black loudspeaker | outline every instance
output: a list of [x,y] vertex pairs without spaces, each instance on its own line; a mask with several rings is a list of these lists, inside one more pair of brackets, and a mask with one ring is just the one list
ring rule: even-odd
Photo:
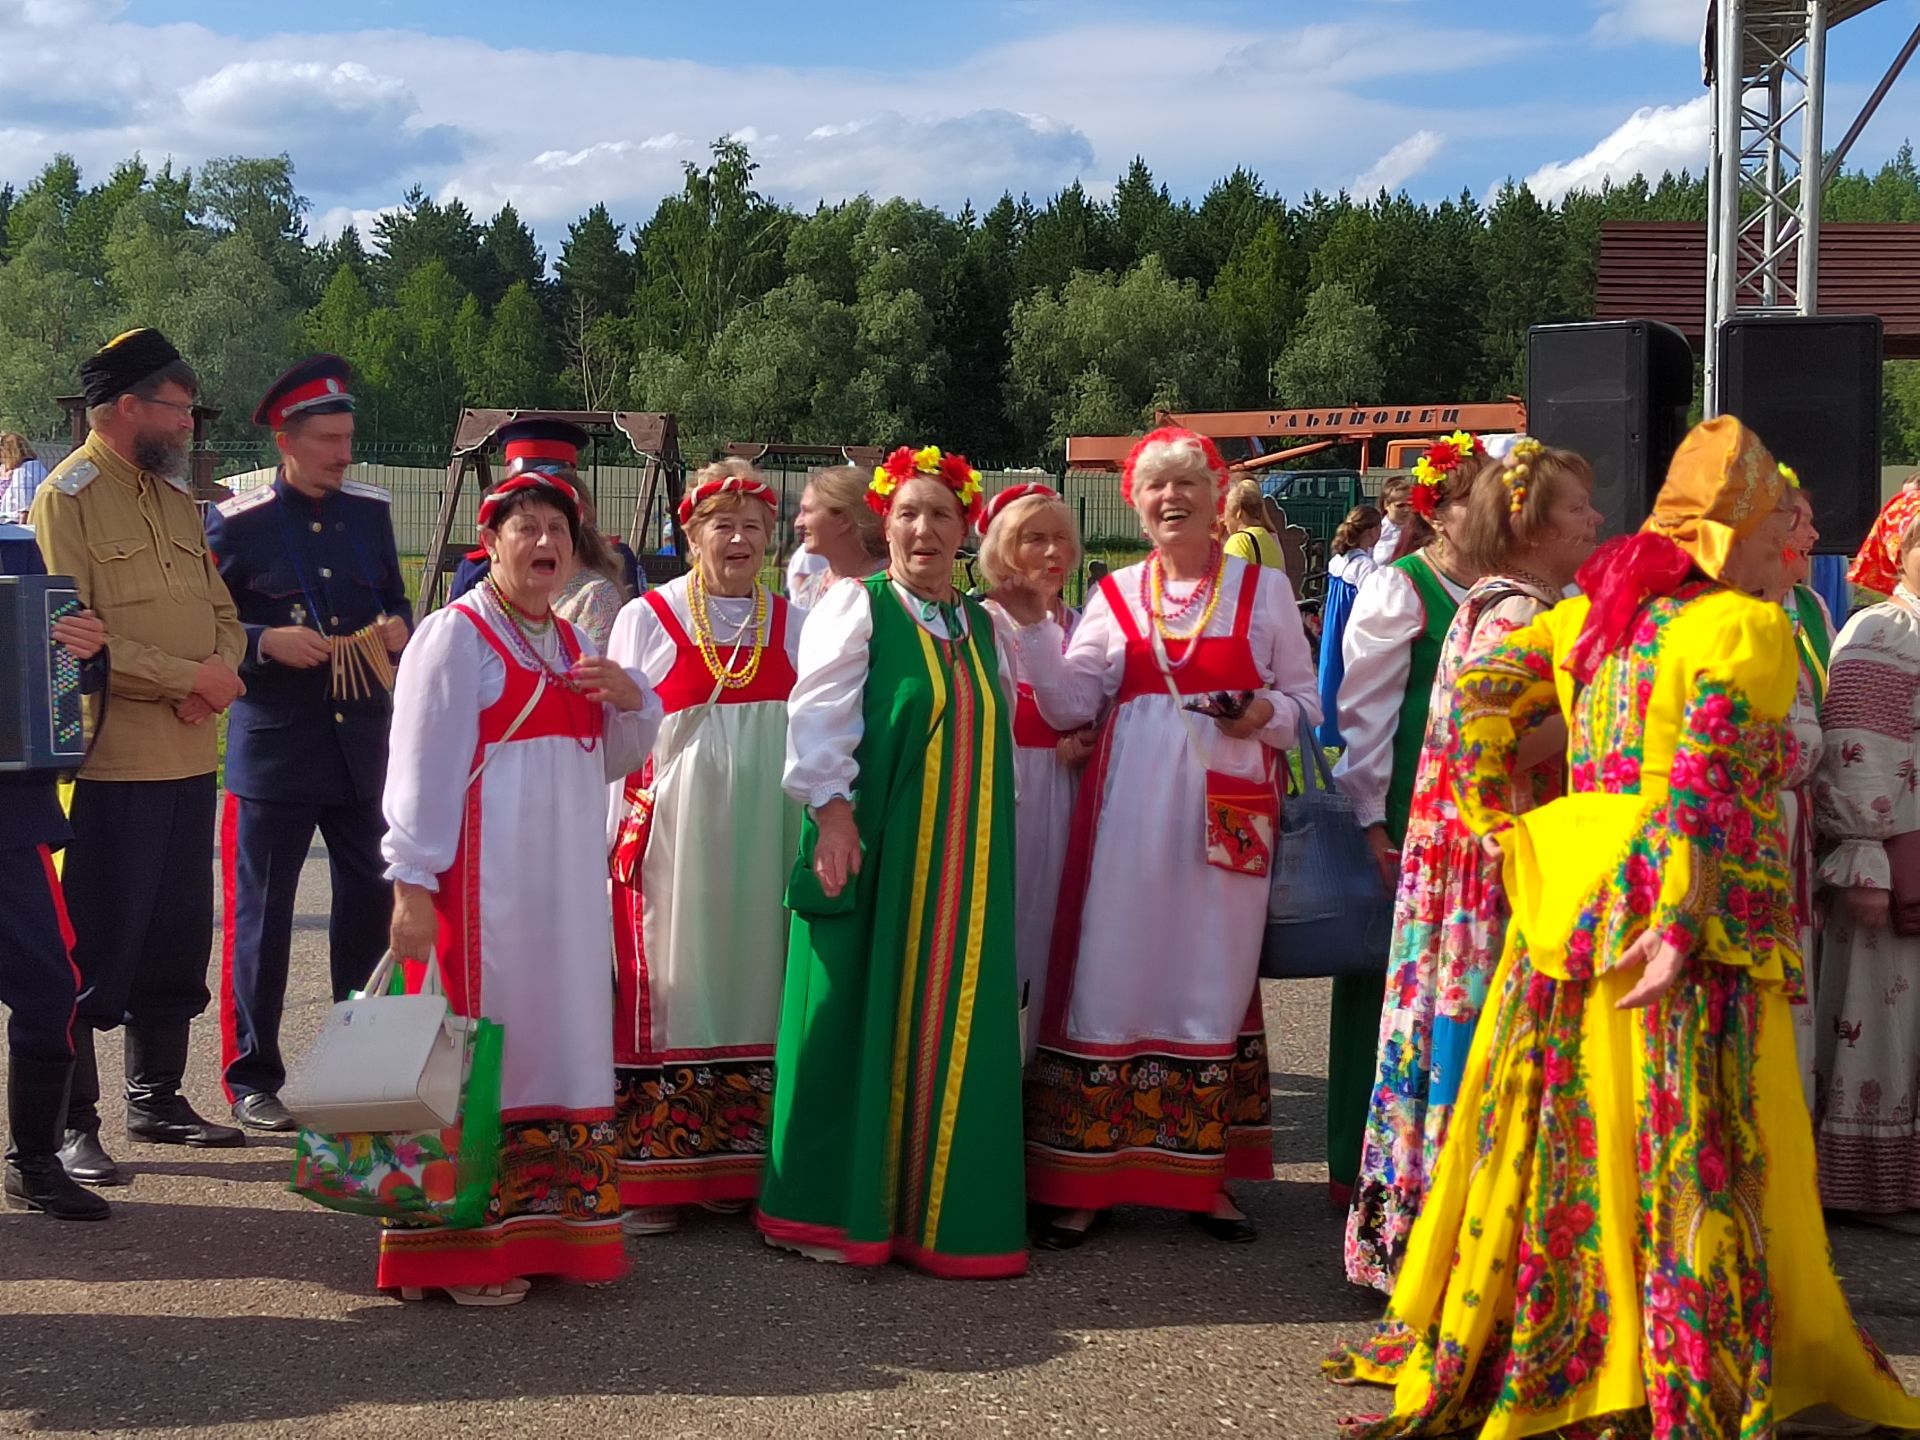
[[1812,501],[1821,553],[1850,554],[1857,552],[1880,508],[1883,327],[1878,316],[1772,316],[1730,319],[1721,327],[1717,357],[1720,413],[1737,416],[1759,435],[1777,459],[1793,467]]
[[1532,327],[1527,340],[1527,429],[1545,445],[1577,451],[1591,463],[1597,480],[1592,503],[1606,516],[1602,536],[1626,534],[1638,528],[1647,515],[1673,453],[1685,433],[1694,389],[1694,357],[1686,338],[1674,328],[1648,319]]

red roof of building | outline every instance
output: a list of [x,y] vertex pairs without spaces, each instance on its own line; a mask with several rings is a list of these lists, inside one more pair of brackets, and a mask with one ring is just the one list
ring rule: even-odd
[[[1599,320],[1646,318],[1674,325],[1699,349],[1704,340],[1706,279],[1706,232],[1704,224],[1687,222],[1608,222],[1602,225],[1594,317]],[[1890,359],[1920,359],[1920,223],[1822,223],[1817,310],[1830,315],[1875,314],[1885,326],[1885,356]]]

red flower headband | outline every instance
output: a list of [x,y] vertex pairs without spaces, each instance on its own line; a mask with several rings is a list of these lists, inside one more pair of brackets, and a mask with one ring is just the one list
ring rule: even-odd
[[1441,491],[1467,458],[1484,458],[1487,452],[1480,438],[1463,431],[1457,431],[1434,444],[1413,466],[1414,486],[1408,502],[1422,519],[1431,522],[1442,498]]
[[1048,485],[1035,482],[1013,485],[995,494],[985,505],[980,530],[983,536],[1000,514],[1018,500],[1037,497],[1057,500],[1061,498],[1060,493]]
[[902,446],[893,451],[874,472],[865,496],[868,507],[884,518],[890,511],[898,485],[916,478],[935,479],[956,494],[964,519],[978,525],[981,516],[983,487],[980,475],[962,455],[944,454],[934,445],[918,449]]
[[562,478],[543,471],[528,471],[506,481],[494,489],[482,501],[477,512],[477,525],[482,528],[490,527],[503,499],[516,492],[541,489],[554,491],[565,499],[577,515],[579,507],[579,495],[575,487]]
[[772,487],[765,482],[756,478],[729,475],[721,478],[711,479],[697,485],[685,495],[678,508],[678,521],[683,528],[689,524],[695,511],[701,503],[720,494],[733,493],[761,501],[770,509],[778,511],[778,499]]
[[1121,499],[1131,507],[1133,503],[1133,484],[1137,466],[1147,451],[1152,447],[1197,448],[1215,482],[1217,511],[1224,508],[1225,494],[1230,478],[1228,466],[1212,439],[1178,426],[1164,426],[1147,433],[1130,451],[1123,464],[1121,479]]

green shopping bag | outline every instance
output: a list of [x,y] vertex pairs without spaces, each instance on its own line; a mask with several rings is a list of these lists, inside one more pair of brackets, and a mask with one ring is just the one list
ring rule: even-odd
[[[290,1190],[326,1208],[378,1218],[397,1225],[466,1230],[485,1224],[500,1163],[503,1026],[490,1020],[468,1020],[458,1118],[451,1128],[414,1132],[369,1132],[329,1134],[306,1128],[299,1131]],[[396,967],[394,990],[405,991]]]

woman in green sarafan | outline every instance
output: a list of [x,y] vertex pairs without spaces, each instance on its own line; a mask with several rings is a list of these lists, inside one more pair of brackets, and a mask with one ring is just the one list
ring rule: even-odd
[[900,448],[876,471],[867,500],[885,519],[890,558],[887,574],[834,584],[805,621],[790,709],[786,791],[808,808],[787,901],[794,913],[776,1057],[772,1133],[758,1222],[769,1244],[819,1259],[877,1266],[894,1258],[940,1277],[989,1279],[1026,1271],[1019,1023],[1012,926],[1014,878],[1011,715],[988,613],[953,590],[953,559],[982,498],[979,478],[961,456]]

